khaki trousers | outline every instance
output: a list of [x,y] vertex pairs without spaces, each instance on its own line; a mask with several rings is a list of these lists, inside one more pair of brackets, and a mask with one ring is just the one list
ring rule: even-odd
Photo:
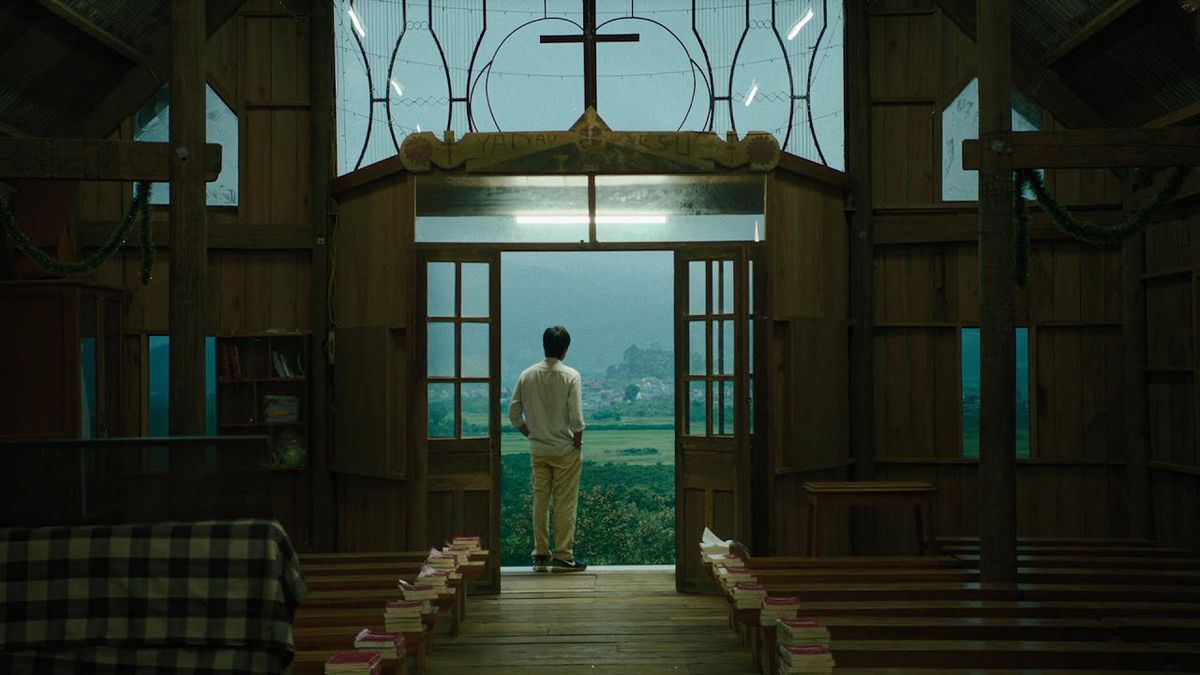
[[553,556],[568,561],[573,560],[573,549],[579,486],[582,465],[581,450],[573,449],[566,454],[559,456],[545,456],[531,453],[533,505],[533,529],[535,542],[534,556],[549,554],[549,510],[553,511],[553,526],[555,541]]

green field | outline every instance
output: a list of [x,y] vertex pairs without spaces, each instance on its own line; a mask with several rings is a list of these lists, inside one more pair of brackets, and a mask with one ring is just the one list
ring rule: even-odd
[[[590,428],[584,431],[583,459],[599,462],[618,462],[637,465],[674,465],[675,432],[673,428]],[[501,438],[501,455],[528,454],[528,441],[517,431],[505,431]],[[658,452],[650,452],[639,449],[653,449]],[[636,452],[629,452],[630,448],[640,450]]]

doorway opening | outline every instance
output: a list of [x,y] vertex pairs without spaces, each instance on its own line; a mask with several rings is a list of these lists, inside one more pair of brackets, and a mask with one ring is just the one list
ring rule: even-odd
[[547,326],[564,325],[571,334],[571,345],[565,363],[581,372],[585,428],[576,532],[576,554],[592,565],[675,565],[675,445],[676,435],[674,319],[674,254],[670,251],[604,251],[506,252],[501,254],[501,516],[502,566],[528,568],[533,545],[531,474],[528,441],[506,421],[513,386],[523,369],[543,359],[541,334]]

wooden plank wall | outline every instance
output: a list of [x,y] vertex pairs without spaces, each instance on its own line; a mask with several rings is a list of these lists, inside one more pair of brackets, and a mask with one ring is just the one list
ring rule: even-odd
[[[772,550],[779,555],[803,555],[807,534],[802,483],[814,480],[845,480],[850,477],[849,418],[848,289],[848,251],[843,191],[776,171],[767,181],[766,209],[768,250],[767,401],[772,401],[768,437],[770,457],[768,477]],[[829,513],[824,526],[823,554],[846,553],[850,545],[848,513]]]
[[[940,535],[976,535],[978,508],[978,462],[962,459],[960,328],[978,326],[978,268],[975,202],[941,202],[941,168],[947,149],[941,139],[941,113],[975,75],[975,44],[927,0],[882,0],[872,4],[871,30],[872,70],[873,193],[876,224],[874,288],[875,350],[875,450],[879,480],[928,480],[938,485],[937,525]],[[1018,526],[1021,536],[1124,536],[1128,526],[1122,441],[1120,249],[1100,249],[1057,237],[1048,228],[1037,228],[1032,252],[1030,289],[1017,295],[1018,324],[1029,327],[1032,458],[1018,466]],[[1120,209],[1120,182],[1113,173],[1100,170],[1047,171],[1047,184],[1066,204],[1101,205],[1097,211]],[[916,552],[914,527],[910,513],[885,514],[877,552]],[[1046,115],[1044,129],[1058,128]]]
[[1156,537],[1165,544],[1200,549],[1200,445],[1196,437],[1200,427],[1200,399],[1196,391],[1198,361],[1196,357],[1200,311],[1200,230],[1196,213],[1196,197],[1191,197],[1191,206],[1176,210],[1193,215],[1178,215],[1146,229],[1144,289],[1145,294],[1148,362],[1146,366],[1150,454],[1149,469]]
[[[309,173],[308,31],[311,0],[247,0],[238,14],[210,38],[207,55],[208,81],[239,118],[239,204],[235,207],[209,207],[210,249],[208,255],[207,325],[213,335],[257,334],[275,331],[302,332],[311,331],[311,250],[306,233],[311,231]],[[152,214],[159,246],[151,285],[144,286],[139,282],[140,256],[135,239],[98,273],[98,281],[127,288],[131,293],[126,324],[123,434],[136,435],[146,433],[146,335],[167,333],[170,243],[166,242],[167,206],[158,206]],[[80,222],[109,232],[126,212],[133,196],[131,184],[89,183],[82,187]],[[309,516],[307,473],[295,473],[275,479],[277,511],[298,547],[308,540]],[[112,137],[132,139],[132,122],[128,120]]]

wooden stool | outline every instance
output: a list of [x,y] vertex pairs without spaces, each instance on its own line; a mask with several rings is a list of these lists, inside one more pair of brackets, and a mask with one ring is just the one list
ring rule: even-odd
[[933,499],[936,489],[932,484],[923,482],[887,481],[832,481],[828,482],[804,482],[803,488],[807,495],[808,538],[807,551],[808,556],[818,556],[821,506],[890,506],[915,507],[918,538],[918,547],[927,555],[936,555],[936,550],[933,517]]

